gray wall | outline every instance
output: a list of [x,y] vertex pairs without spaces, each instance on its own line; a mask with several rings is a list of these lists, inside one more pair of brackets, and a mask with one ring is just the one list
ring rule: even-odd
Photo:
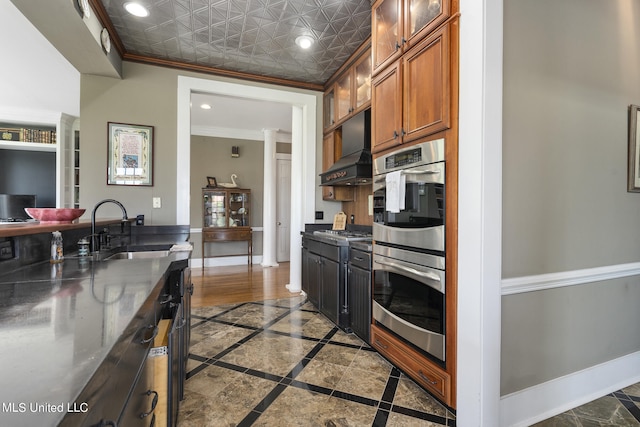
[[[638,262],[640,255],[640,195],[626,192],[628,105],[640,103],[640,54],[634,24],[640,22],[640,10],[635,2],[620,0],[603,1],[597,0],[516,0],[504,2],[503,203],[503,279]],[[637,277],[503,297],[501,394],[507,394],[640,350],[637,307],[640,302]],[[631,325],[630,334],[621,333],[621,325]]]
[[[81,128],[81,152],[80,156],[81,180],[81,207],[91,208],[97,202],[107,197],[117,199],[125,205],[130,216],[144,213],[147,223],[157,225],[176,224],[176,156],[177,118],[177,79],[178,75],[221,81],[238,82],[238,80],[228,79],[208,75],[128,62],[123,62],[123,79],[86,75],[81,76],[80,124]],[[150,125],[155,126],[154,147],[154,187],[136,187],[106,185],[107,143],[107,125],[109,121],[115,122]],[[322,93],[305,90],[278,87],[292,92],[309,94],[317,96],[317,120],[321,124],[322,106]],[[104,205],[100,209],[100,217],[118,217],[120,211],[109,205]],[[152,197],[161,197],[162,205],[161,209],[152,209]],[[316,141],[322,141],[322,126],[318,125]],[[268,87],[274,86],[247,82],[247,86]]]

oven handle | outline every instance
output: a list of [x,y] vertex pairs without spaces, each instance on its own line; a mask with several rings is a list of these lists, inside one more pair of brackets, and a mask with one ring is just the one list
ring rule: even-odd
[[383,265],[385,265],[417,275],[424,278],[438,282],[441,282],[440,277],[433,273],[421,271],[416,269],[399,264],[393,262],[374,260],[374,262]]
[[[402,170],[401,173],[403,175],[432,175],[439,174],[441,170]],[[386,174],[381,178],[379,178],[374,181],[376,183],[381,183],[386,181]]]

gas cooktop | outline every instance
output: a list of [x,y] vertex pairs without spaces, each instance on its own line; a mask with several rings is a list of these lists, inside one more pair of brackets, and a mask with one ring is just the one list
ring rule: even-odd
[[372,239],[372,233],[344,230],[317,230],[312,233],[315,235],[322,236],[328,238],[337,240],[356,241],[364,241]]

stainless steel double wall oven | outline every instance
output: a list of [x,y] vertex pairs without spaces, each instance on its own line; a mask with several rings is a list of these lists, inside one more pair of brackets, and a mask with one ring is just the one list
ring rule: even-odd
[[374,220],[373,227],[374,252],[373,261],[374,291],[372,313],[375,323],[385,327],[442,363],[445,361],[445,311],[446,305],[445,282],[445,185],[444,138],[420,143],[376,158],[373,165]]

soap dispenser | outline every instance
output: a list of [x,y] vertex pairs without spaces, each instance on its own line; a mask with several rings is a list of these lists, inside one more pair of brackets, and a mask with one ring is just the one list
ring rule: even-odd
[[56,231],[52,233],[51,248],[51,254],[50,263],[60,263],[64,260],[63,253],[63,241],[61,233],[62,232]]

